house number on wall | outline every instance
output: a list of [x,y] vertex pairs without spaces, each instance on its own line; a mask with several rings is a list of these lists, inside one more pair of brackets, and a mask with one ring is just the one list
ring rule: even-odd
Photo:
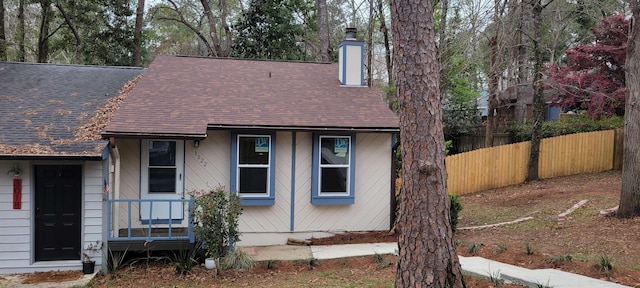
[[204,167],[208,166],[207,165],[207,162],[205,158],[199,153],[197,152],[199,151],[195,151],[195,156],[198,162]]

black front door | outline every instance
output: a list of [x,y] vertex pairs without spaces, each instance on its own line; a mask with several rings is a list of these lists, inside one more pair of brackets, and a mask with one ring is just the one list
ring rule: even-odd
[[80,259],[81,227],[81,198],[82,170],[80,165],[36,165],[35,170],[35,261],[60,260],[69,260]]

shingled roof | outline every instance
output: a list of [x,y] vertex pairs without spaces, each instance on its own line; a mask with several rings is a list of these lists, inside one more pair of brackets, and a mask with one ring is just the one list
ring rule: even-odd
[[[0,159],[23,157],[80,157],[93,158],[100,157],[106,143],[99,134],[106,123],[96,123],[108,118],[101,114],[111,112],[104,109],[119,96],[119,89],[145,70],[139,68],[106,67],[25,63],[12,63],[0,62]],[[109,109],[113,110],[113,102]]]
[[104,137],[114,136],[133,137],[183,137],[204,138],[208,129],[229,129],[242,128],[265,129],[307,130],[398,131],[398,117],[386,107],[380,92],[367,87],[342,87],[338,81],[337,64],[288,62],[170,56],[157,56],[145,76],[136,86],[103,134]]

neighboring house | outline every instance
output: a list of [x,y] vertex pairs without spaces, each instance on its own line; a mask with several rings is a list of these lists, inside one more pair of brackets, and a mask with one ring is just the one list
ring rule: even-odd
[[[516,108],[520,86],[511,86],[498,93],[498,106],[494,110],[495,120],[498,127],[504,127],[507,123],[516,119]],[[554,121],[558,120],[562,109],[554,99],[555,91],[552,87],[545,87],[544,94],[546,106],[545,109],[545,121]],[[525,115],[526,119],[532,119],[533,115],[533,90],[531,84],[528,84],[523,90],[524,96],[523,98],[525,106]],[[480,111],[483,118],[488,117],[488,92],[482,91],[479,98],[477,100],[478,108]]]
[[[106,215],[103,209],[103,192],[108,182],[107,143],[99,134],[121,87],[141,73],[143,69],[0,62],[0,274],[54,270],[80,270],[83,250],[93,244],[97,244],[99,248],[103,242]],[[99,251],[87,251],[97,257]],[[95,257],[99,266],[102,258]]]
[[399,132],[398,117],[386,107],[381,93],[364,86],[363,56],[364,44],[349,38],[340,44],[339,64],[287,62],[168,56],[158,56],[124,103],[102,135],[111,141],[114,169],[113,185],[108,202],[113,215],[109,223],[109,247],[115,250],[134,249],[166,249],[194,241],[189,226],[190,191],[223,186],[229,191],[240,195],[243,208],[239,226],[242,233],[240,245],[284,244],[288,237],[328,236],[327,232],[385,230],[390,228],[392,188],[392,157],[393,135]]

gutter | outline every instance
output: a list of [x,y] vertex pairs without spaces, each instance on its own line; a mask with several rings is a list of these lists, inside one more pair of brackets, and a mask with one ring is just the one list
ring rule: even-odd
[[399,127],[357,127],[359,128],[351,127],[339,127],[321,126],[317,127],[311,126],[286,126],[264,125],[235,125],[213,124],[209,124],[207,127],[208,130],[223,129],[247,129],[260,130],[264,129],[269,130],[306,131],[312,132],[315,131],[334,131],[357,132],[399,132]]

